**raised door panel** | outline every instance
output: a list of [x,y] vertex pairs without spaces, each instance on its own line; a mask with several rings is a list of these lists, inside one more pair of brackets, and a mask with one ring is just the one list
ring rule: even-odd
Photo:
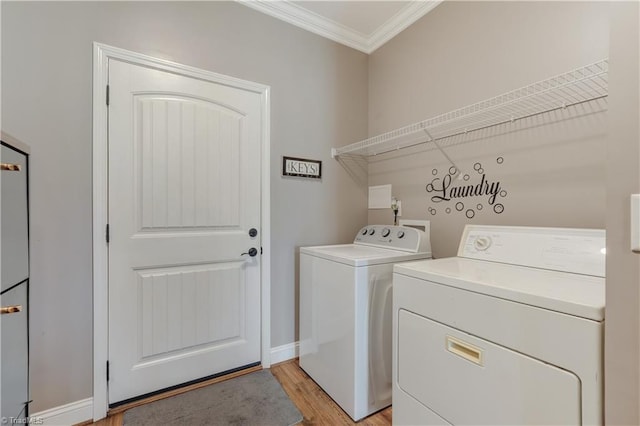
[[138,271],[138,340],[135,345],[139,348],[138,365],[172,355],[176,356],[191,351],[212,351],[224,345],[241,340],[245,337],[244,302],[245,284],[241,261],[236,263],[204,265],[193,267],[175,267]]
[[242,114],[214,102],[184,96],[148,94],[134,96],[134,123],[136,139],[136,155],[137,203],[139,231],[188,230],[199,230],[217,228],[238,228],[240,224],[240,149],[244,118]]

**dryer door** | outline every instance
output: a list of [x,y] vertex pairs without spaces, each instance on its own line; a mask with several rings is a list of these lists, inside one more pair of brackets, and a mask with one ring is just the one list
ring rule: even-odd
[[[399,311],[398,362],[398,383],[399,387],[451,424],[493,424],[528,425],[555,424],[559,425],[580,424],[581,391],[579,379],[572,373],[503,347],[475,337],[450,327],[404,310]],[[532,339],[536,336],[525,336]]]

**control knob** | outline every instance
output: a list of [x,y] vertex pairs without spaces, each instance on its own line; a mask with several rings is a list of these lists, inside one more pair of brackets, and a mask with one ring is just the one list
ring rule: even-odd
[[484,251],[488,249],[491,245],[492,244],[492,240],[490,236],[479,236],[475,239],[474,243],[474,247],[479,251]]
[[382,237],[386,238],[387,237],[388,237],[391,231],[389,230],[391,229],[385,228],[382,231]]
[[401,230],[397,232],[397,236],[400,240],[401,239],[405,236],[405,232]]

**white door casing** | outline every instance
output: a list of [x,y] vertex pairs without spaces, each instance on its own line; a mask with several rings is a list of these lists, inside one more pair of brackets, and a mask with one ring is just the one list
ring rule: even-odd
[[[99,121],[94,131],[94,181],[94,347],[94,419],[105,417],[107,404],[262,360],[263,367],[269,366],[268,315],[268,256],[240,256],[251,247],[268,249],[268,135],[268,88],[96,44],[94,97],[101,97],[99,87],[109,76],[109,146],[97,144],[106,138],[106,123]],[[106,380],[98,380],[106,367],[99,358],[106,360],[107,339],[111,374],[107,401]],[[103,241],[106,219],[110,225],[110,244]],[[259,228],[258,237],[250,238],[248,229]],[[108,312],[101,297],[109,297]],[[106,155],[110,171],[106,180]],[[105,334],[108,313],[108,339]]]

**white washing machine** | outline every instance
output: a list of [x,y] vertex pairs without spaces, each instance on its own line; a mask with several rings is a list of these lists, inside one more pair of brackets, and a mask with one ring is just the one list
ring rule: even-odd
[[466,225],[456,257],[397,265],[394,270],[394,319],[393,424],[571,425],[603,423],[603,341],[605,298],[605,230],[478,226]]
[[299,365],[350,416],[356,421],[391,404],[392,366],[392,275],[394,263],[430,258],[431,254],[428,229],[424,232],[415,228],[381,225],[372,225],[361,229],[352,244],[300,248],[300,350]]

